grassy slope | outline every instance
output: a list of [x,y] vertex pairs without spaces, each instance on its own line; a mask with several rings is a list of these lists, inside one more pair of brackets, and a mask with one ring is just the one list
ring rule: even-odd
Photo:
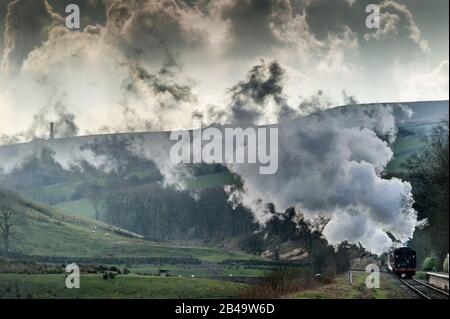
[[52,207],[58,208],[66,212],[74,214],[79,216],[93,218],[95,217],[95,211],[94,207],[88,199],[84,198],[82,199],[73,201],[69,201],[57,204]]
[[110,225],[87,218],[78,217],[64,213],[55,208],[51,208],[28,201],[22,199],[21,213],[27,215],[20,227],[19,231],[21,235],[20,240],[15,246],[15,250],[28,255],[84,257],[170,257],[197,258],[203,261],[212,262],[218,262],[228,259],[249,259],[258,258],[246,254],[227,252],[211,248],[185,247],[171,246],[167,244],[149,241],[137,238],[121,235],[124,231]]
[[108,299],[139,298],[146,299],[215,298],[226,298],[239,297],[239,294],[244,285],[225,281],[220,281],[208,279],[190,278],[164,277],[149,277],[129,275],[125,276],[119,276],[112,280],[104,280],[101,275],[82,275],[80,279],[80,289],[74,289],[70,290],[65,287],[65,275],[0,275],[0,298],[42,298],[49,299],[54,298],[63,299],[67,298],[74,299],[90,299],[97,298]]

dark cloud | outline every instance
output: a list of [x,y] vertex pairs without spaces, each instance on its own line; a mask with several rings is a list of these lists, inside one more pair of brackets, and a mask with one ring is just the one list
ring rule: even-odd
[[202,42],[202,34],[197,33],[195,17],[195,11],[188,7],[184,2],[179,0],[174,1],[168,0],[152,1],[130,0],[105,0],[107,15],[107,21],[106,25],[108,35],[115,38],[119,41],[118,44],[128,56],[135,58],[145,58],[149,56],[153,59],[163,63],[175,52],[199,46]]
[[4,49],[2,63],[2,69],[7,73],[15,72],[21,65],[29,53],[47,39],[50,28],[61,21],[61,19],[48,4],[46,0],[13,0],[7,6],[7,12],[5,20]]
[[[145,83],[153,92],[156,96],[163,95],[168,95],[176,102],[184,101],[189,102],[195,102],[195,97],[192,93],[192,87],[188,85],[177,83],[176,76],[169,66],[164,67],[156,74],[151,74],[141,66],[137,65],[131,67],[131,78],[139,80]],[[135,93],[136,93],[136,82],[131,82],[126,88]]]
[[3,54],[4,40],[5,26],[5,22],[7,10],[7,6],[11,0],[0,0],[0,61]]
[[[424,46],[426,45],[415,22],[414,17],[408,6],[392,0],[377,1],[367,0],[357,0],[352,2],[345,0],[328,1],[326,0],[316,0],[310,2],[305,8],[306,18],[309,26],[317,38],[321,40],[326,39],[330,34],[347,26],[357,34],[361,46],[362,54],[375,57],[380,54],[384,59],[390,59],[393,53],[398,57],[401,54],[409,56],[413,53],[418,51],[425,50]],[[373,29],[368,29],[365,24],[367,15],[366,8],[370,4],[377,4],[380,6],[381,20],[381,29],[377,30]],[[369,40],[379,40],[377,41],[367,41]],[[384,43],[380,44],[381,39]]]
[[292,119],[295,113],[289,106],[285,95],[283,91],[283,83],[285,71],[279,63],[275,61],[267,64],[263,61],[254,67],[248,72],[247,80],[239,83],[230,89],[231,97],[231,111],[229,123],[241,125],[250,125],[258,123],[267,111],[266,108],[268,103],[274,103],[277,107],[276,111],[279,120],[283,121],[287,119]]
[[222,6],[221,17],[231,23],[231,36],[234,41],[231,50],[234,54],[241,56],[253,56],[268,51],[271,47],[283,45],[282,41],[276,36],[273,29],[280,27],[291,19],[291,6],[289,0],[233,0]]
[[304,98],[300,104],[299,109],[302,115],[307,115],[315,113],[322,111],[331,107],[332,103],[332,102],[328,96],[322,91],[324,90],[318,90],[318,91],[311,95],[311,96]]

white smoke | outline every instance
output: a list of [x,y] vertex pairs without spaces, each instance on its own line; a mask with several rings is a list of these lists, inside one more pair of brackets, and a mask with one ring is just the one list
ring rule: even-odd
[[148,159],[154,163],[165,180],[163,180],[164,186],[173,188],[177,190],[186,190],[188,187],[188,181],[193,178],[191,171],[184,165],[178,164],[180,165],[174,164],[170,157],[170,148],[172,147],[172,143],[169,139],[169,134],[163,133],[155,133],[157,134],[143,135],[134,139],[131,143],[129,149],[132,153],[142,158]]
[[[52,154],[53,159],[65,170],[69,171],[76,167],[83,170],[82,163],[85,162],[99,170],[105,173],[117,172],[120,168],[121,163],[116,156],[114,150],[124,153],[128,151],[128,156],[135,156],[152,162],[162,175],[164,186],[180,190],[186,190],[189,182],[193,177],[189,168],[184,165],[176,165],[171,161],[169,152],[172,145],[168,133],[151,132],[132,135],[128,134],[118,135],[100,135],[77,138],[48,140],[38,139],[26,144],[9,145],[0,147],[0,173],[9,174],[15,170],[20,168],[31,159],[38,157],[45,150],[49,150]],[[126,149],[117,150],[122,146]]]
[[231,194],[232,200],[238,200],[253,211],[258,222],[264,224],[272,217],[267,208],[267,203],[273,203],[278,211],[283,211],[293,206],[307,218],[325,217],[330,220],[323,233],[331,243],[338,243],[346,240],[356,243],[361,242],[368,249],[376,253],[382,253],[393,244],[386,232],[391,232],[399,241],[405,241],[412,237],[417,221],[417,214],[412,208],[413,201],[410,184],[397,178],[385,179],[380,175],[394,155],[387,142],[394,140],[396,131],[392,107],[379,106],[361,107],[353,113],[340,109],[311,116],[279,127],[279,171],[274,175],[260,175],[254,165],[229,165],[230,169],[242,177],[244,185],[242,190],[238,190]]

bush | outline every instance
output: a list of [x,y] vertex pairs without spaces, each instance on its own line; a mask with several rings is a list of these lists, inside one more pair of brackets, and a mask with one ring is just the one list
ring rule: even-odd
[[336,254],[335,258],[336,262],[336,267],[335,271],[338,273],[343,273],[348,271],[351,267],[351,253],[349,248],[348,248],[346,243],[342,243],[344,244],[339,245]]
[[[316,274],[323,274],[327,271],[327,275],[332,273],[336,273],[336,255],[333,247],[328,245],[328,243],[324,241],[314,243],[313,248],[311,252],[311,258],[313,270]],[[334,268],[332,271],[330,267]]]
[[314,282],[313,275],[309,269],[292,267],[282,265],[273,269],[266,273],[259,283],[255,285],[251,285],[243,291],[242,297],[246,299],[270,299],[282,297],[288,294],[310,288],[315,287],[316,283]]
[[245,236],[239,243],[239,245],[242,251],[253,254],[260,254],[264,251],[265,243],[263,236],[260,234],[252,234]]
[[130,271],[128,268],[124,268],[123,270],[123,274],[126,275],[127,275],[131,272]]
[[108,273],[103,273],[103,275],[102,276],[104,280],[108,280],[109,278]]
[[321,278],[321,282],[324,284],[330,284],[334,282],[336,275],[336,270],[334,265],[328,265],[330,266],[326,267],[323,273]]
[[426,257],[423,263],[423,270],[426,271],[436,271],[437,266],[436,259],[432,257]]

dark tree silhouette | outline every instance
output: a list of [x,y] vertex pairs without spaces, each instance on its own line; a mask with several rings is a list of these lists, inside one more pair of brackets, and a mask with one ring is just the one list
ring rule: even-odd
[[17,206],[12,196],[2,196],[0,199],[0,237],[2,248],[5,252],[9,252],[13,242],[18,240],[18,227],[21,223],[18,215],[18,211]]

